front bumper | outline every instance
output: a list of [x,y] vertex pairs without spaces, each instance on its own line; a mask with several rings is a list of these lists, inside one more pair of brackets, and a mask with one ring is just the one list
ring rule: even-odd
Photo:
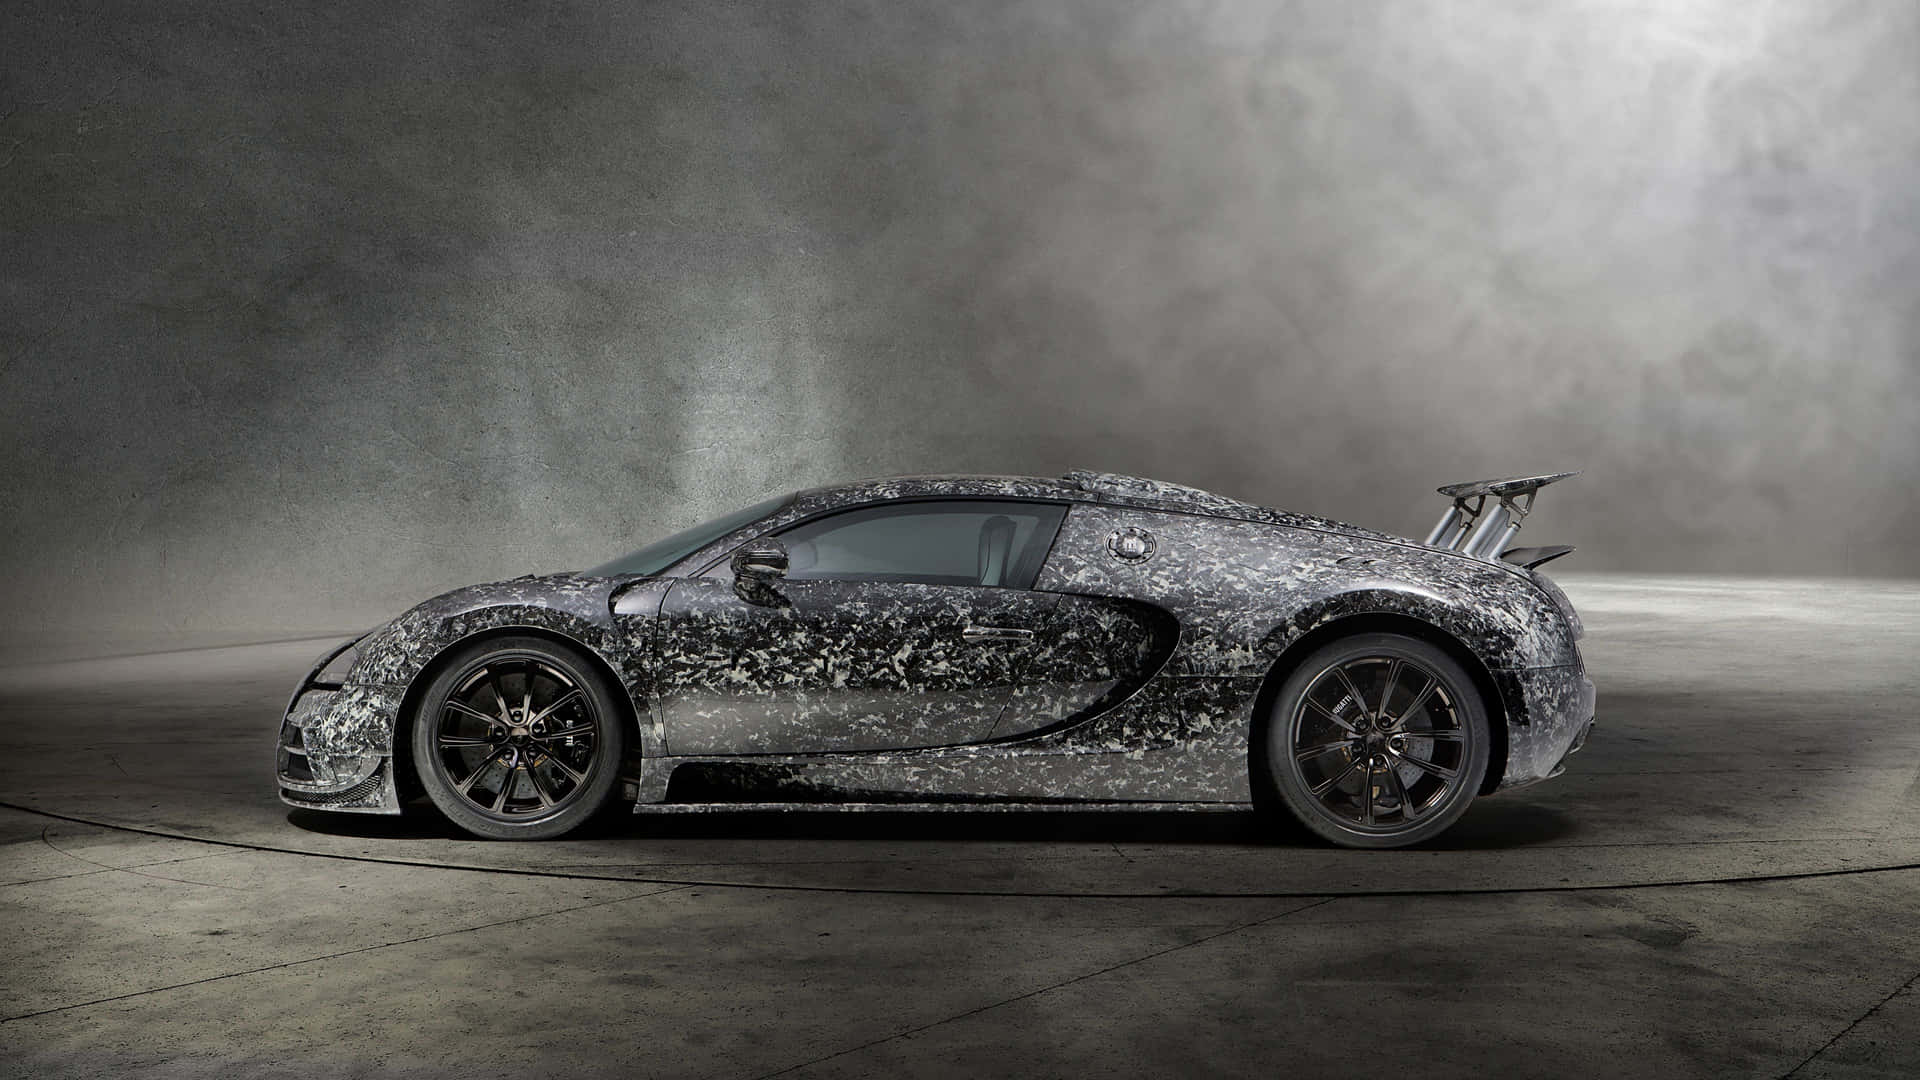
[[328,651],[313,666],[293,694],[281,722],[276,755],[276,775],[281,801],[298,808],[352,812],[398,814],[401,806],[394,774],[392,735],[402,693],[399,688],[329,681],[323,673],[356,643],[350,640]]

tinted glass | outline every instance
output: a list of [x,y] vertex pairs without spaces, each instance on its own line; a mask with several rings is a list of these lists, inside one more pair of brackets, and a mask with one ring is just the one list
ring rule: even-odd
[[889,581],[1031,588],[1065,511],[1057,504],[971,500],[947,500],[893,504],[849,511],[800,524],[779,535],[789,552],[789,579]]
[[793,494],[784,494],[695,526],[653,543],[637,551],[585,572],[590,576],[607,577],[630,574],[652,575],[660,573],[682,559],[739,528],[770,515],[794,499]]

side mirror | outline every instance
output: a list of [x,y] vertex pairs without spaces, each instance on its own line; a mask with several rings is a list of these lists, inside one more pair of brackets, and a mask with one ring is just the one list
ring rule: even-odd
[[789,557],[786,548],[778,539],[762,538],[749,543],[735,552],[730,563],[732,571],[737,579],[744,583],[765,584],[784,578],[789,568]]

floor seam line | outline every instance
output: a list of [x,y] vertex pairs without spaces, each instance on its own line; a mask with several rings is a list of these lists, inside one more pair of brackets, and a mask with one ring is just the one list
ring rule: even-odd
[[[152,879],[209,887],[227,889],[234,891],[246,891],[234,886],[229,886],[172,877],[165,875],[145,873],[134,867],[120,867],[102,863],[67,850],[54,843],[49,835],[55,826],[49,825],[42,830],[41,838],[43,845],[49,849],[68,858],[101,868],[102,871],[127,873]],[[149,865],[165,865],[167,861],[163,860]],[[208,853],[207,858],[218,853]]]
[[767,1080],[926,1031],[1132,966],[1165,956],[1227,936],[1277,921],[1306,910],[1331,903],[1344,897],[1328,897],[1255,920],[1114,964],[1042,987],[932,1021],[829,1054],[756,1076],[753,1080]]
[[1877,1013],[1897,996],[1920,981],[1920,973],[1916,973],[1913,977],[1900,985],[1876,1003],[1791,1070],[1782,1076],[1782,1080],[1789,1080],[1831,1049],[1856,1028]]
[[133,871],[147,867],[169,865],[177,863],[215,858],[230,853],[226,852],[210,852],[205,854],[135,864],[125,867],[110,866],[105,864],[91,863],[97,868],[68,874],[57,874],[15,881],[0,882],[0,888],[6,888],[57,881],[71,880],[80,877],[97,875],[119,870]]
[[197,986],[260,973],[285,969],[389,948],[526,922],[681,891],[694,886],[680,886],[586,904],[576,905],[478,925],[363,946],[333,953],[215,975],[166,986],[156,987],[0,1018],[2,1024]]

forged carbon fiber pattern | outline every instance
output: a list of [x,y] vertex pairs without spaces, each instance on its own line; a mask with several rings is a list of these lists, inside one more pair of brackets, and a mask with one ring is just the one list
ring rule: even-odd
[[660,694],[671,754],[716,754],[888,749],[974,742],[985,738],[1033,657],[1032,642],[968,641],[963,632],[974,623],[1031,628],[1042,626],[1055,598],[1027,591],[903,583],[883,584],[830,581],[790,581],[768,590],[784,603],[748,601],[727,582],[692,578],[677,583],[669,594],[657,633]]
[[[791,769],[785,784],[813,792],[1207,802],[1248,799],[1247,746],[1255,698],[1276,657],[1304,636],[1345,616],[1388,612],[1421,620],[1450,633],[1494,672],[1509,719],[1510,756],[1502,786],[1536,781],[1551,772],[1583,727],[1583,675],[1569,620],[1523,572],[1320,518],[1261,508],[1175,485],[1100,476],[1072,481],[999,477],[910,477],[806,491],[772,517],[708,545],[657,580],[599,579],[564,573],[459,589],[419,605],[360,642],[358,659],[324,713],[303,718],[313,753],[390,753],[404,691],[448,647],[477,633],[523,627],[554,633],[600,656],[630,696],[640,727],[639,800],[662,799],[674,767],[746,752]],[[831,611],[829,582],[775,582],[763,595],[741,596],[720,560],[739,543],[823,513],[883,501],[942,497],[1029,499],[1072,503],[1033,592],[972,587],[944,594],[927,585],[862,583],[852,607]],[[1127,528],[1150,534],[1154,553],[1143,561],[1117,557],[1108,541]],[[1033,631],[1030,639],[1009,643],[963,637],[969,624]],[[381,807],[398,811],[388,767]]]

